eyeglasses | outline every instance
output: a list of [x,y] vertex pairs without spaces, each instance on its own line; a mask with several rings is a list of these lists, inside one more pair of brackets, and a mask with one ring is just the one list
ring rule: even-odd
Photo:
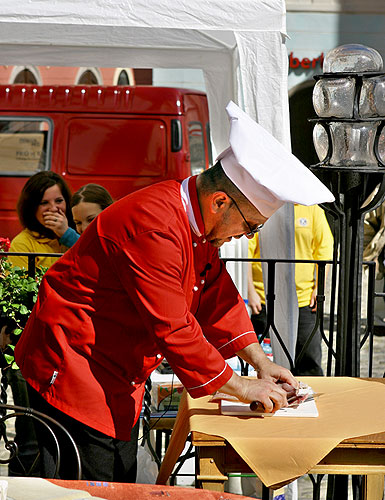
[[249,232],[245,233],[246,237],[252,238],[250,237],[252,237],[261,230],[264,225],[265,224],[260,224],[253,228],[250,225],[244,216],[238,205],[234,199],[227,193],[226,192],[227,195],[232,201],[243,219],[246,225],[249,229]]

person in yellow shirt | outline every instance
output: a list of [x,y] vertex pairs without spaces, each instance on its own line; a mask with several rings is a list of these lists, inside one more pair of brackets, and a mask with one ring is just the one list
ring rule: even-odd
[[[300,260],[331,260],[333,253],[333,239],[328,222],[322,209],[318,205],[306,206],[295,204],[294,209],[295,231],[295,259]],[[299,311],[296,351],[296,357],[301,352],[302,348],[313,329],[315,324],[316,299],[317,291],[317,265],[309,263],[297,263],[295,267],[295,279]],[[266,324],[265,296],[262,275],[262,266],[260,262],[249,263],[248,296],[248,304],[251,310],[251,317],[256,333],[260,335],[264,331]],[[323,375],[321,363],[322,358],[321,345],[321,335],[318,329],[307,349],[306,352],[294,371],[295,375]],[[248,258],[260,258],[258,234],[249,242],[248,253]]]
[[[20,222],[23,227],[22,231],[14,237],[11,243],[10,252],[47,253],[63,253],[77,241],[79,234],[75,232],[70,205],[71,193],[64,179],[57,173],[50,171],[41,171],[30,177],[23,188],[17,204],[17,210]],[[41,257],[36,257],[36,266],[41,267],[50,267],[59,257]],[[14,256],[9,258],[12,265],[24,268],[28,268],[28,258],[23,256]]]

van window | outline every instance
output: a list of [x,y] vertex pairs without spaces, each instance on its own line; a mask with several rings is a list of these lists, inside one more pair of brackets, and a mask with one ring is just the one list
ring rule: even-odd
[[208,121],[206,124],[206,137],[208,148],[208,155],[209,167],[213,166],[213,159],[212,148],[211,139],[210,124]]
[[145,119],[81,118],[71,120],[69,128],[67,168],[68,173],[74,175],[92,175],[152,177],[165,175],[167,152],[166,147],[166,129],[163,121],[156,119]]
[[48,154],[47,149],[50,142],[47,138],[51,136],[52,130],[52,125],[50,121],[45,119],[32,119],[0,118],[0,175],[28,176],[42,170],[48,169]]
[[191,121],[193,122],[189,122],[188,127],[189,147],[191,162],[191,175],[196,175],[202,172],[205,168],[205,157],[204,140],[202,124],[196,121]]

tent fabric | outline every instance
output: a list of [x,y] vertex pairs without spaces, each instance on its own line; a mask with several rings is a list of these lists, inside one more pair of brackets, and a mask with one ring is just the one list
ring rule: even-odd
[[53,1],[49,0],[20,0],[16,2],[9,0],[2,0],[1,16],[5,21],[17,23],[23,22],[55,24],[60,20],[60,24],[84,24],[95,25],[104,24],[110,26],[134,26],[164,28],[173,28],[177,26],[188,29],[211,29],[216,30],[227,29],[232,30],[246,29],[263,31],[281,29],[284,21],[284,4],[279,0],[237,0],[235,9],[234,0],[197,0],[193,2],[185,0],[104,0],[77,2],[70,0]]
[[[196,0],[192,2],[184,0],[100,0],[76,2],[72,0],[0,0],[0,65],[26,65],[75,66],[83,67],[198,68],[203,70],[208,98],[214,152],[219,153],[228,146],[229,123],[225,111],[226,104],[232,99],[288,148],[290,143],[287,83],[288,65],[285,43],[285,0]],[[283,206],[272,218],[261,234],[262,257],[294,258],[293,215],[292,206]],[[283,308],[277,319],[279,332],[295,331],[292,298],[296,296],[293,274],[280,266],[277,278],[280,288],[277,293],[277,299]],[[224,256],[246,257],[244,242],[223,248]],[[246,289],[244,266],[234,266],[233,276],[244,296]]]
[[[198,0],[194,2],[167,0],[107,0],[76,2],[65,0],[56,3],[49,0],[2,0],[0,7],[0,64],[26,64],[67,66],[200,68],[204,70],[210,109],[214,145],[218,153],[227,146],[228,127],[224,109],[230,99],[240,103],[241,94],[245,93],[244,104],[246,110],[253,118],[257,118],[256,103],[260,103],[259,123],[272,131],[271,110],[263,111],[270,101],[275,107],[277,98],[275,94],[283,83],[287,94],[286,81],[278,83],[282,75],[275,72],[277,68],[286,67],[287,54],[284,48],[285,26],[285,9],[283,0],[237,0],[235,9],[233,0]],[[267,98],[257,87],[257,80],[269,90]],[[271,89],[268,82],[273,79],[278,82]],[[242,80],[241,85],[237,82],[237,67]],[[273,127],[276,134],[280,135],[280,127]],[[238,50],[242,57],[237,57]]]

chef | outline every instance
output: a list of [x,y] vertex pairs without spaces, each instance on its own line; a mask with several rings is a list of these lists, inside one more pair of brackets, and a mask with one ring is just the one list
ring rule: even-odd
[[[16,348],[16,360],[29,386],[31,407],[55,418],[69,430],[79,448],[83,470],[83,480],[135,481],[138,425],[146,379],[165,357],[192,397],[200,397],[218,390],[236,396],[244,402],[260,401],[268,412],[286,405],[286,392],[299,385],[290,372],[267,359],[259,345],[243,301],[218,255],[218,247],[234,238],[252,237],[285,201],[309,205],[333,201],[333,196],[323,184],[276,140],[231,101],[226,109],[231,122],[230,147],[221,154],[215,166],[201,174],[184,180],[161,182],[128,195],[98,215],[74,246],[49,269],[41,284],[37,302]],[[244,379],[235,374],[225,360],[237,354],[256,369],[258,379]],[[39,434],[44,476],[52,473],[56,454],[42,430]],[[73,459],[65,455],[61,461],[60,478],[65,479],[74,477]]]

